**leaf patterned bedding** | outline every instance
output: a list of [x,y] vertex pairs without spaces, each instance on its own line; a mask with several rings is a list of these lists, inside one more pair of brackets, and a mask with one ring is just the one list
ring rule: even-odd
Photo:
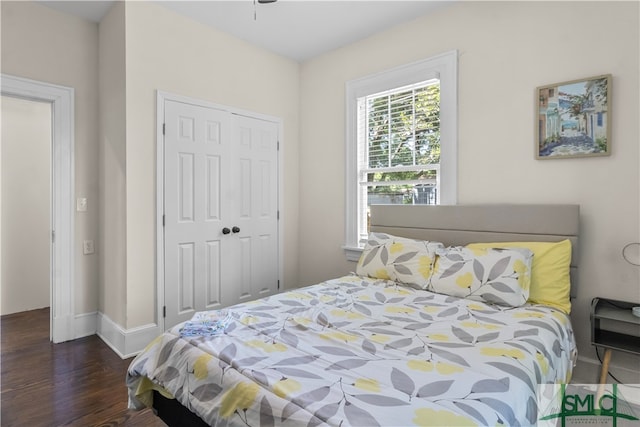
[[211,337],[180,338],[178,325],[156,339],[131,363],[127,375],[130,408],[140,409],[149,404],[152,389],[158,389],[175,398],[211,425],[371,426],[452,425],[532,425],[537,421],[536,384],[569,382],[576,355],[575,343],[569,317],[555,309],[537,305],[507,308],[406,287],[392,281],[347,276],[338,279],[229,308],[232,319],[222,334]]

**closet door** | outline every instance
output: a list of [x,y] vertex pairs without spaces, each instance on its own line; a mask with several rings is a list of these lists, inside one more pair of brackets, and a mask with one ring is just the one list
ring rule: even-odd
[[230,123],[231,115],[226,112],[167,100],[165,104],[165,135],[164,172],[165,230],[164,243],[166,327],[191,318],[195,312],[222,307],[223,265],[222,254],[225,250],[224,220],[231,216],[230,204],[225,201],[225,183],[230,182],[232,148]]
[[216,309],[276,292],[278,284],[277,155],[278,128],[275,123],[234,115],[226,111],[174,101],[165,101],[164,166],[164,243],[165,329],[191,318],[195,312]]
[[234,158],[236,166],[231,172],[232,186],[235,190],[232,195],[233,221],[232,232],[236,235],[232,242],[235,248],[228,253],[234,258],[229,260],[231,281],[239,286],[223,287],[223,301],[233,304],[269,295],[276,292],[278,288],[278,220],[277,216],[278,186],[277,176],[278,170],[278,127],[275,123],[244,116],[234,116],[232,129],[234,144]]

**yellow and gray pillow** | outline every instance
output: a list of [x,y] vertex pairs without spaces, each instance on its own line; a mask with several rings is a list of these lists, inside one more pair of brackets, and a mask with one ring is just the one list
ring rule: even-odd
[[367,243],[358,263],[356,273],[362,276],[395,281],[418,288],[426,289],[432,274],[436,250],[445,248],[442,243],[410,239],[382,233],[370,233]]
[[484,243],[473,243],[466,246],[471,249],[493,248],[497,247],[508,248],[520,247],[530,249],[534,254],[532,265],[530,292],[528,302],[540,304],[556,308],[567,314],[571,312],[570,290],[571,286],[570,277],[570,267],[572,255],[572,247],[569,239],[558,242],[506,242]]
[[493,248],[443,247],[437,250],[437,256],[432,277],[428,289],[434,292],[512,307],[523,305],[529,297],[533,252],[525,248]]

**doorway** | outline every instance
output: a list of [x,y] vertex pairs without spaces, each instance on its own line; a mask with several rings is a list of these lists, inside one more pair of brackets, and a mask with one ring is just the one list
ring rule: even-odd
[[[50,279],[50,339],[55,343],[71,340],[75,338],[73,297],[74,281],[73,269],[74,263],[73,239],[74,235],[73,199],[74,195],[73,175],[74,167],[74,89],[48,83],[1,74],[1,95],[10,97],[49,104],[51,109],[50,194],[50,271],[49,275]],[[3,282],[0,274],[0,289],[12,285]],[[0,226],[0,240],[4,237],[5,230]],[[4,270],[1,261],[3,257],[0,252],[0,271]]]
[[2,162],[1,167],[2,195],[2,282],[0,314],[4,315],[50,307],[51,207],[51,152],[52,110],[51,103],[3,96],[1,116],[2,128],[1,136]]

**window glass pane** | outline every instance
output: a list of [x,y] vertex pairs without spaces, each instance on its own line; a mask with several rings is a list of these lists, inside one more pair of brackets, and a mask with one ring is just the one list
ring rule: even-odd
[[368,109],[368,127],[367,131],[368,143],[368,164],[372,167],[388,167],[389,149],[388,103],[385,97],[368,99],[367,105]]
[[390,122],[391,155],[389,165],[392,166],[405,166],[415,164],[414,151],[415,147],[414,132],[413,91],[400,92],[389,96]]
[[367,195],[367,205],[378,204],[437,204],[438,194],[436,185],[418,184],[414,185],[406,185],[378,186],[369,188]]
[[[413,171],[389,172],[370,172],[366,174],[367,182],[371,183],[378,182],[383,183],[387,182],[408,181],[422,180],[425,181],[423,185],[434,185],[437,175],[436,170],[417,170]],[[381,184],[384,185],[391,185],[389,184]]]
[[[386,185],[368,186],[366,194],[366,228],[360,236],[361,240],[366,238],[370,230],[370,206],[376,204],[424,204],[435,205],[439,203],[438,192],[438,186],[434,184],[406,184],[404,185]],[[436,171],[429,171],[435,178]],[[378,174],[368,174],[369,176]],[[368,182],[372,182],[369,178]]]
[[400,89],[396,92],[386,93],[382,95],[373,95],[366,98],[367,110],[367,156],[368,168],[377,168],[426,164],[437,164],[440,159],[440,87],[438,83],[430,82],[419,87],[407,89]]
[[[361,122],[366,128],[363,133],[366,146],[364,168],[368,169],[367,173],[362,175],[362,199],[361,224],[366,221],[366,233],[361,233],[361,238],[369,231],[369,206],[373,204],[438,204],[438,189],[437,172],[440,159],[440,86],[438,81],[430,81],[363,98],[366,109],[365,116],[360,117]],[[419,165],[430,165],[431,169],[421,169]],[[372,169],[382,169],[378,172],[371,172]],[[402,170],[389,170],[397,167]]]
[[440,85],[431,85],[421,89],[416,93],[415,102],[415,109],[416,113],[415,120],[416,124],[415,129],[417,145],[417,164],[430,164],[439,163],[440,159]]

